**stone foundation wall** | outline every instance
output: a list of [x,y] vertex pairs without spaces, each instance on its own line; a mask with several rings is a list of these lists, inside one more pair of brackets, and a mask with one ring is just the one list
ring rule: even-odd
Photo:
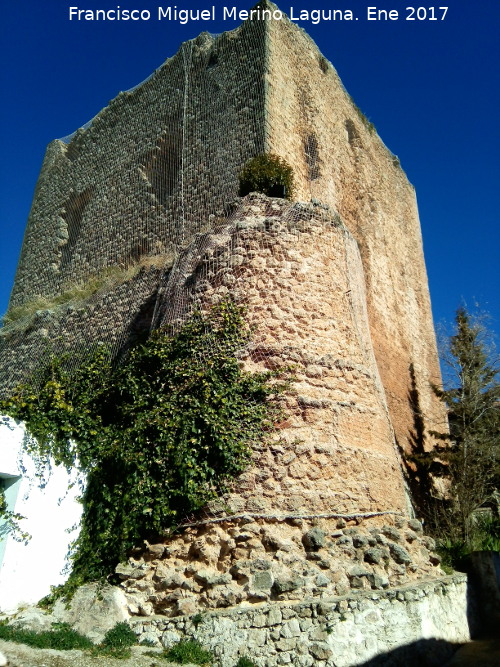
[[167,616],[195,614],[210,609],[240,605],[255,605],[264,601],[297,601],[307,598],[321,598],[347,594],[353,590],[378,591],[422,578],[440,576],[439,557],[433,553],[434,541],[424,536],[419,522],[389,515],[380,515],[369,518],[290,518],[286,520],[246,516],[187,526],[180,533],[136,552],[126,564],[121,564],[115,569],[122,581],[129,612],[133,615],[161,614]]
[[251,607],[207,612],[201,615],[168,619],[156,616],[132,621],[132,626],[140,639],[168,647],[183,639],[196,639],[215,654],[217,667],[234,667],[240,656],[245,656],[261,667],[290,664],[306,667],[345,667],[364,664],[382,653],[380,664],[409,664],[423,664],[437,667],[443,665],[460,643],[470,640],[467,617],[467,584],[465,575],[454,575],[384,591],[362,591],[335,598],[266,603]]

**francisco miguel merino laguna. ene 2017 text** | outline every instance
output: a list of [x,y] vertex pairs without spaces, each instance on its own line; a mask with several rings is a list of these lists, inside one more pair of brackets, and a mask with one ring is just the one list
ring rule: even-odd
[[[159,21],[173,21],[183,24],[198,21],[214,21],[218,19],[230,21],[261,20],[268,19],[281,20],[285,17],[285,13],[278,9],[261,9],[241,10],[234,6],[217,7],[213,5],[203,9],[181,9],[176,6],[157,7],[157,11],[153,12],[147,9],[123,9],[119,6],[113,9],[83,9],[76,6],[69,7],[69,21],[147,21],[155,19]],[[296,9],[291,6],[287,14],[292,21],[308,21],[314,24],[324,21],[345,20],[357,20],[351,10],[331,9]]]

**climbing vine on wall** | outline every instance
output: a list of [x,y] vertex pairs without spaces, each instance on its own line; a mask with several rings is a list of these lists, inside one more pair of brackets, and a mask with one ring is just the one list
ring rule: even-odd
[[20,528],[19,522],[23,520],[25,517],[18,513],[9,510],[5,491],[2,487],[2,481],[0,478],[0,540],[9,535],[19,542],[27,543],[31,536]]
[[250,341],[250,330],[244,321],[242,308],[228,302],[213,308],[207,316],[196,312],[174,336],[162,329],[128,351],[119,364],[113,363],[106,347],[102,345],[71,374],[65,370],[64,359],[53,358],[33,384],[20,387],[0,408],[18,421],[24,421],[31,438],[29,448],[36,458],[52,457],[68,469],[77,466],[87,474],[87,484],[82,497],[83,511],[80,534],[74,546],[72,580],[77,584],[107,576],[118,562],[126,558],[129,549],[144,539],[154,539],[227,489],[232,477],[243,471],[249,460],[253,444],[269,433],[280,413],[279,402],[274,400],[286,387],[286,371],[252,373],[242,370],[238,355]]

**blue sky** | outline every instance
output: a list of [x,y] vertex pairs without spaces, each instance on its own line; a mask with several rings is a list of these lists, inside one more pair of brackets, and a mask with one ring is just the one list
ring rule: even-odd
[[[441,0],[449,6],[444,20],[406,20],[410,0],[376,3],[379,9],[397,9],[398,21],[367,21],[367,6],[374,6],[375,0],[331,1],[279,3],[283,11],[307,9],[351,9],[358,21],[299,22],[336,68],[351,96],[374,124],[386,145],[396,154],[417,192],[435,321],[452,320],[455,310],[464,300],[470,306],[477,300],[493,317],[491,327],[500,332],[499,274],[500,108],[499,63],[500,1]],[[78,4],[78,0],[62,1],[19,0],[2,4],[0,33],[1,75],[0,137],[2,149],[0,191],[0,312],[6,310],[36,181],[46,146],[52,139],[68,135],[89,120],[115,96],[141,82],[185,41],[203,30],[216,33],[236,27],[240,21],[221,20],[223,6],[249,10],[253,2],[215,3],[216,21],[181,23],[157,19],[157,8],[169,4],[147,0],[112,2],[101,0]],[[69,21],[69,6],[92,9],[135,9],[151,11],[150,21]],[[213,7],[208,1],[179,1],[171,7],[202,9]],[[440,19],[444,11],[435,6],[434,15]]]

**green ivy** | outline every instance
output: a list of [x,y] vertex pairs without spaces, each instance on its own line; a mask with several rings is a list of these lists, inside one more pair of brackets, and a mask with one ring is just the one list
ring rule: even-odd
[[282,158],[273,154],[263,154],[250,159],[245,165],[239,175],[239,195],[244,196],[252,192],[260,192],[271,197],[279,197],[288,199],[292,199],[293,193],[293,168]]
[[9,534],[15,541],[27,544],[31,537],[30,534],[22,530],[19,524],[25,517],[18,513],[9,510],[5,494],[5,490],[0,484],[0,539],[4,539]]
[[107,576],[119,562],[125,560],[130,549],[145,539],[155,539],[226,490],[229,483],[247,466],[253,445],[270,432],[279,415],[279,404],[272,399],[286,388],[285,372],[250,373],[242,370],[238,355],[249,343],[250,331],[244,320],[242,308],[229,302],[214,307],[207,316],[197,312],[173,335],[161,329],[128,351],[119,363],[114,363],[107,347],[102,345],[73,372],[68,372],[63,359],[53,358],[32,384],[20,387],[12,397],[0,403],[0,409],[18,421],[24,421],[31,438],[28,447],[31,454],[40,459],[50,456],[69,469],[76,465],[87,474],[87,484],[82,497],[83,511],[80,534],[75,543],[70,586]]

